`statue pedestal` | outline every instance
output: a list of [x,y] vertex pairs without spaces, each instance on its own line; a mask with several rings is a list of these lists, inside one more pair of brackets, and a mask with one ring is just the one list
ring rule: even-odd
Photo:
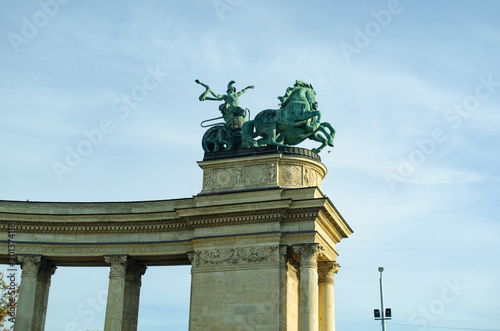
[[[188,253],[192,266],[192,277],[190,315],[190,330],[312,330],[334,330],[334,323],[325,323],[324,311],[333,312],[333,274],[330,291],[326,292],[318,284],[318,262],[334,265],[338,255],[334,247],[342,238],[346,238],[353,232],[328,198],[320,192],[321,182],[326,174],[326,168],[315,153],[299,148],[269,146],[269,147],[226,152],[206,153],[203,161],[198,163],[204,172],[203,191],[195,197],[199,206],[206,206],[205,216],[196,222],[192,242],[193,251]],[[319,292],[322,298],[318,303]]]
[[294,147],[267,146],[265,147],[244,149],[235,151],[229,151],[206,153],[203,161],[198,163],[203,170],[203,186],[202,195],[217,193],[268,189],[273,188],[290,188],[317,187],[321,190],[321,183],[327,172],[326,167],[321,163],[318,155],[306,149]]

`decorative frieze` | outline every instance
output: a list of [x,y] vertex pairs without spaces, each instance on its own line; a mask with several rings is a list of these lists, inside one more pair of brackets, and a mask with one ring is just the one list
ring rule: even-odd
[[27,222],[17,225],[16,232],[21,233],[53,233],[57,234],[61,233],[68,234],[79,234],[83,233],[90,234],[130,233],[151,233],[190,230],[189,225],[178,219],[171,222],[163,220],[154,219],[146,221],[131,221],[124,224],[124,222],[116,223],[107,222],[100,224],[81,225],[86,220],[80,221],[78,225],[72,225],[62,226],[49,223],[35,222],[37,223]]
[[292,156],[276,154],[271,156],[251,157],[225,159],[222,161],[203,161],[198,164],[204,169],[202,194],[226,191],[237,191],[253,189],[261,189],[275,187],[287,187],[291,188],[308,187],[317,187],[321,188],[321,182],[326,174],[326,169],[323,164],[315,160],[305,157]]
[[190,258],[194,267],[214,266],[237,264],[242,264],[266,262],[279,262],[278,246],[259,246],[255,247],[220,248],[219,249],[195,251]]

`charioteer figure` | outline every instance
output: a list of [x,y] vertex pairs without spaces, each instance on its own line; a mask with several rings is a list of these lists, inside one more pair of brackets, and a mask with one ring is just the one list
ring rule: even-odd
[[[212,91],[210,87],[197,79],[194,81],[207,89],[200,95],[199,100],[202,101],[208,100],[221,101],[225,102],[218,107],[226,124],[226,125],[232,128],[240,128],[242,124],[248,120],[248,112],[239,105],[239,97],[249,89],[253,89],[255,86],[248,86],[237,93],[235,86],[234,88],[235,81],[229,81],[226,94],[218,94]],[[214,97],[207,96],[209,93]]]

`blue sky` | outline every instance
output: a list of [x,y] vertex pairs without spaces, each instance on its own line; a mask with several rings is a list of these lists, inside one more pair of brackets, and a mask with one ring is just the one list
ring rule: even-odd
[[[338,246],[340,270],[336,277],[336,321],[338,330],[359,331],[380,328],[371,311],[379,306],[378,266],[384,266],[385,300],[394,317],[387,330],[434,330],[430,326],[500,330],[499,242],[500,226],[498,221],[500,94],[500,3],[496,1],[272,1],[225,0],[207,1],[86,1],[64,0],[0,1],[0,149],[0,200],[45,201],[127,201],[184,198],[201,192],[202,172],[195,162],[203,159],[201,120],[218,116],[217,103],[197,101],[203,89],[193,81],[198,78],[220,93],[234,79],[238,88],[254,85],[239,101],[254,114],[263,109],[278,107],[278,98],[298,78],[314,85],[323,118],[337,129],[335,146],[321,153],[323,163],[329,168],[322,187],[356,233]],[[108,269],[59,268],[53,276],[46,330],[103,329],[104,320],[104,298],[108,280]],[[150,267],[143,278],[138,330],[187,330],[190,276],[188,267]],[[76,158],[72,153],[79,149],[84,155]],[[305,142],[302,147],[313,148],[315,143]]]

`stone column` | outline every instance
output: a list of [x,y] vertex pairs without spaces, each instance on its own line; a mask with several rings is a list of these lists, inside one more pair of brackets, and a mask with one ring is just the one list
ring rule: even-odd
[[33,328],[33,323],[35,315],[35,303],[38,273],[41,261],[41,255],[22,255],[18,256],[18,260],[21,264],[22,271],[21,280],[19,291],[19,295],[16,313],[16,317],[14,327],[14,331],[31,331]]
[[33,322],[33,330],[40,331],[45,331],[45,325],[47,308],[49,293],[51,282],[51,278],[57,268],[55,265],[48,262],[42,259],[39,269],[38,274],[35,302],[34,310],[35,314]]
[[299,331],[318,331],[318,306],[317,265],[317,256],[323,249],[317,244],[304,244],[302,245],[294,245],[294,250],[300,254],[300,268],[299,291]]
[[104,256],[106,263],[110,264],[109,284],[106,309],[104,331],[121,331],[122,328],[124,307],[126,269],[128,256],[123,255]]
[[338,272],[340,266],[336,263],[332,261],[322,261],[318,263],[318,272],[319,302],[319,331],[335,331],[335,322],[334,299],[334,274]]
[[279,305],[280,323],[279,322],[280,327],[279,331],[287,331],[287,304],[288,298],[287,291],[288,287],[287,278],[288,247],[289,246],[279,246],[280,268],[280,301]]
[[125,278],[124,301],[122,331],[136,331],[137,329],[139,306],[141,279],[147,268],[146,266],[133,260],[128,260]]

